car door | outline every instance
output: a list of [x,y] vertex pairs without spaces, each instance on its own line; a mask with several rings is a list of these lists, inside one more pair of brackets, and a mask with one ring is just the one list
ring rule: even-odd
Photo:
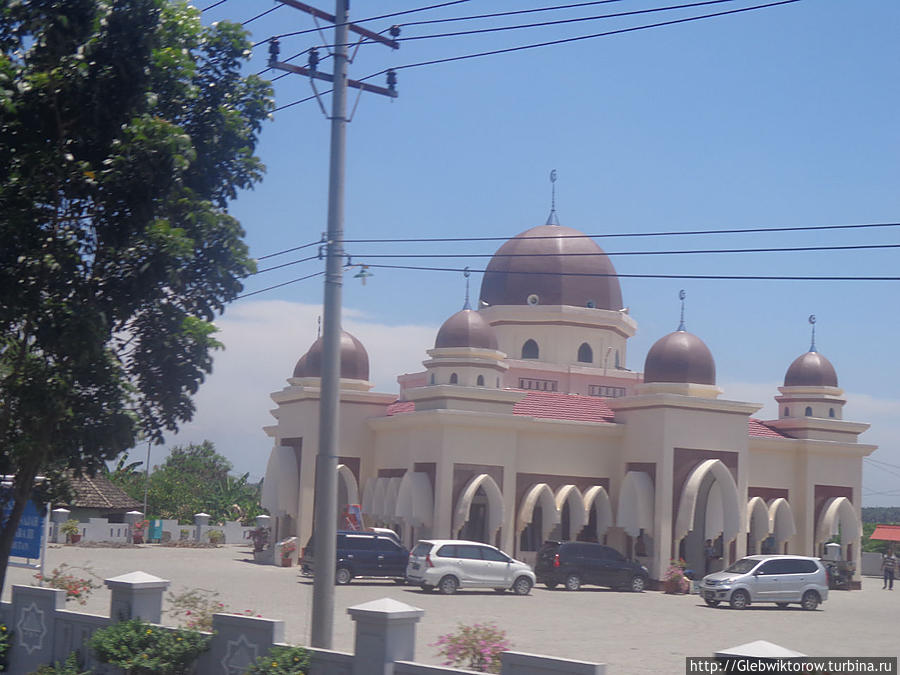
[[353,574],[357,576],[378,575],[378,566],[376,558],[375,542],[375,538],[370,535],[362,535],[349,534],[345,536],[346,538],[346,558],[351,567]]
[[376,540],[376,561],[379,575],[384,576],[404,576],[408,559],[408,554],[406,549],[387,538],[379,537]]
[[616,587],[628,584],[630,580],[631,571],[625,558],[619,552],[612,548],[605,546],[601,548],[599,564],[603,580],[600,584],[611,587]]
[[781,596],[784,601],[799,601],[811,571],[817,571],[816,565],[811,561],[796,559],[785,559],[780,561],[782,569],[780,574],[781,592]]
[[768,560],[758,567],[748,582],[752,585],[751,592],[751,598],[754,601],[767,602],[780,602],[784,594],[782,587],[780,570],[781,570],[780,560]]
[[510,578],[510,560],[505,554],[494,548],[486,546],[479,547],[482,556],[484,581],[486,585],[498,588],[510,586],[512,582]]
[[483,569],[484,563],[481,555],[480,546],[473,544],[456,544],[456,566],[459,571],[459,577],[461,585],[472,586],[488,586]]

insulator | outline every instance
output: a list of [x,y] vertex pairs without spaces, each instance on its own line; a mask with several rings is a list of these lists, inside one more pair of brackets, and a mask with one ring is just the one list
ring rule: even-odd
[[315,72],[320,61],[318,51],[315,47],[310,48],[308,58],[308,65],[310,70]]
[[387,79],[388,89],[392,92],[396,92],[397,78],[396,72],[392,69],[387,70]]
[[392,25],[389,30],[391,37],[396,39],[399,36],[401,32],[401,28],[397,25]]
[[269,63],[277,62],[279,57],[280,49],[279,40],[274,37],[269,40]]

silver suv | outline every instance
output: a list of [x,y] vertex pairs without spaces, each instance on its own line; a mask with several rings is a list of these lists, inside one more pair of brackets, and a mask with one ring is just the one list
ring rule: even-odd
[[740,559],[725,570],[707,575],[701,581],[700,592],[707,605],[714,607],[726,601],[735,609],[743,609],[755,602],[773,602],[782,608],[792,603],[798,603],[806,610],[814,610],[828,597],[828,582],[826,569],[818,558],[788,555],[755,555]]
[[443,594],[454,594],[459,587],[486,587],[502,593],[509,589],[519,595],[528,595],[535,582],[535,575],[527,564],[512,558],[493,546],[479,542],[460,540],[423,540],[418,542],[409,555],[406,576],[408,583],[420,585],[423,590],[430,591],[436,588]]

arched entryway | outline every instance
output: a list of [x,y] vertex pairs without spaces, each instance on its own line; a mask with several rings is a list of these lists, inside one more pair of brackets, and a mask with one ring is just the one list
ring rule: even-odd
[[825,551],[824,545],[836,537],[841,545],[841,556],[843,560],[851,560],[855,553],[851,548],[851,544],[858,542],[861,535],[862,529],[855,508],[847,497],[833,497],[826,501],[819,515],[816,530],[816,547],[817,555],[824,555]]
[[769,537],[770,531],[770,523],[769,512],[764,500],[758,496],[749,499],[747,506],[747,555],[760,554],[764,541]]
[[602,542],[609,528],[615,524],[610,497],[603,486],[592,486],[582,495],[587,519],[586,527],[581,532],[583,540]]
[[503,521],[504,509],[502,493],[496,482],[486,472],[471,478],[459,495],[454,513],[453,530],[459,538],[494,544],[498,530]]
[[768,506],[769,513],[771,537],[772,539],[772,550],[766,550],[767,553],[789,553],[788,543],[797,531],[794,516],[789,501],[784,498],[776,498]]
[[538,550],[543,542],[549,538],[551,531],[560,523],[560,516],[552,490],[546,483],[540,483],[531,486],[524,495],[520,504],[516,520],[517,552],[534,552]]
[[433,519],[433,489],[428,475],[421,472],[407,471],[402,478],[400,483],[396,506],[396,516],[403,526],[403,542],[413,545],[418,538],[430,536]]
[[337,480],[337,501],[338,529],[353,529],[362,523],[357,523],[349,509],[350,506],[356,507],[360,506],[357,481],[351,469],[347,466],[340,463],[337,467],[338,482]]
[[587,517],[583,497],[579,489],[574,485],[569,484],[561,487],[557,490],[555,501],[556,507],[559,511],[560,525],[559,539],[569,541],[578,539],[587,521]]
[[[702,462],[693,470],[684,485],[679,501],[678,514],[673,534],[677,554],[685,560],[687,567],[699,574],[720,570],[730,562],[729,545],[742,529],[741,516],[741,504],[735,482],[728,468],[719,459],[710,459]],[[713,552],[706,551],[710,545]]]

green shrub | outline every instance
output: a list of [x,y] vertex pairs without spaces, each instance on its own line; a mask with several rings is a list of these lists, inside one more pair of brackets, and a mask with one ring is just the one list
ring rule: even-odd
[[82,670],[79,663],[77,653],[73,652],[68,657],[64,663],[57,662],[51,665],[47,664],[42,666],[31,675],[90,675],[90,671]]
[[89,641],[89,646],[100,662],[118,667],[127,675],[182,675],[190,672],[193,664],[200,654],[208,649],[212,637],[195,631],[162,628],[137,619],[133,619],[118,623],[96,632]]
[[6,671],[8,651],[10,647],[10,640],[12,633],[5,624],[0,624],[0,672]]
[[212,544],[221,545],[225,540],[225,536],[223,532],[219,530],[210,530],[208,533],[208,541]]
[[268,654],[259,658],[244,675],[297,675],[309,673],[310,654],[308,650],[302,647],[273,647]]

